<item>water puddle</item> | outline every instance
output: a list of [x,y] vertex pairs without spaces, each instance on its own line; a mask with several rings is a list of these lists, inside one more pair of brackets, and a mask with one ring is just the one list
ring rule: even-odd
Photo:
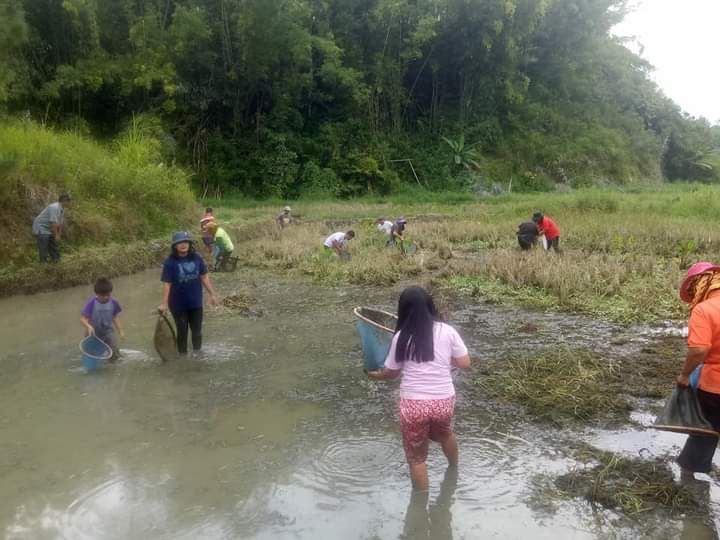
[[[261,317],[207,310],[204,355],[161,365],[150,347],[160,289],[156,271],[115,280],[116,297],[123,303],[127,340],[122,343],[123,361],[88,377],[79,373],[79,311],[90,290],[86,287],[2,300],[0,309],[15,316],[0,329],[2,376],[0,380],[0,529],[8,539],[245,538],[271,539],[520,538],[716,538],[713,522],[660,515],[623,522],[581,501],[563,501],[550,513],[531,500],[533,478],[539,474],[559,475],[576,465],[566,450],[568,438],[583,439],[601,448],[635,455],[677,453],[682,437],[645,430],[654,406],[652,401],[622,429],[569,433],[538,426],[469,392],[470,374],[458,375],[457,429],[462,462],[457,475],[447,471],[439,448],[430,448],[431,493],[412,496],[395,414],[396,386],[367,382],[361,370],[361,353],[352,318],[352,307],[365,304],[393,310],[399,288],[326,288],[245,271],[215,277],[221,292],[229,293],[244,285],[254,292]],[[466,339],[476,361],[559,344],[632,356],[657,335],[674,336],[677,327],[629,328],[580,317],[480,304],[453,304],[452,319]],[[720,494],[709,478],[711,501],[720,501]]]

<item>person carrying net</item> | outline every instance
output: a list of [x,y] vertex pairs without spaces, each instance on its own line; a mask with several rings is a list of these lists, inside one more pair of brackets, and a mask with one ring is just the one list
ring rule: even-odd
[[161,279],[163,283],[163,299],[158,309],[163,314],[169,309],[175,322],[176,328],[177,349],[179,354],[187,355],[187,347],[188,329],[192,335],[192,343],[194,352],[199,352],[202,347],[203,295],[203,286],[210,295],[210,305],[217,304],[215,293],[209,278],[206,265],[203,259],[195,252],[190,234],[184,231],[173,233],[170,256],[164,261]]
[[[707,262],[699,262],[690,267],[680,287],[680,299],[690,305],[691,312],[688,325],[687,356],[676,382],[680,387],[688,387],[690,383],[690,376],[697,367],[702,365],[697,390],[697,399],[703,414],[716,431],[720,431],[720,266]],[[677,461],[681,467],[682,477],[692,478],[695,472],[710,473],[718,441],[717,436],[689,435]]]
[[454,468],[458,462],[458,449],[456,437],[453,430],[455,399],[455,391],[451,373],[452,368],[468,369],[471,363],[466,346],[456,330],[442,321],[430,295],[421,287],[409,287],[402,292],[398,304],[398,318],[396,330],[383,369],[367,372],[370,378],[376,380],[401,379],[400,386],[399,415],[403,443],[413,485],[416,490],[428,490],[428,476],[426,462],[430,440],[440,443],[449,465]]

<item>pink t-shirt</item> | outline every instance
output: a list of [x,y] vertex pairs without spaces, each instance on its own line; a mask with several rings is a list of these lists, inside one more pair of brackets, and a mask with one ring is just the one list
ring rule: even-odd
[[448,324],[437,322],[434,325],[434,360],[429,362],[419,362],[408,360],[401,362],[396,362],[396,349],[399,333],[394,335],[385,363],[385,368],[393,370],[402,370],[400,388],[400,398],[405,399],[417,400],[442,399],[456,395],[451,374],[452,358],[458,358],[467,355],[468,351],[462,339],[456,330]]

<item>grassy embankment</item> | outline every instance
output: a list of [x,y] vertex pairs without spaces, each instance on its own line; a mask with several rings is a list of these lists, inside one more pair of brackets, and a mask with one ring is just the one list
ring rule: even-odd
[[[271,220],[282,205],[247,201],[215,202],[219,215],[239,242],[239,253],[244,264],[293,272],[327,283],[390,284],[400,280],[425,278],[485,301],[519,303],[531,306],[577,312],[619,321],[646,321],[684,318],[687,311],[677,298],[677,285],[688,265],[699,259],[720,260],[720,227],[713,226],[720,211],[720,189],[708,186],[678,185],[628,191],[593,190],[546,194],[520,194],[475,201],[455,195],[445,195],[446,200],[416,202],[407,196],[388,199],[367,199],[351,202],[298,202],[292,205],[300,216],[299,225],[280,232]],[[562,256],[541,252],[521,253],[517,248],[514,230],[538,208],[555,218],[561,228]],[[372,222],[377,216],[392,217],[404,215],[409,219],[408,236],[421,247],[416,256],[405,258],[396,250],[386,249]],[[328,233],[353,227],[360,235],[351,244],[352,261],[344,263],[322,254],[321,242]]]
[[[139,127],[128,131],[112,144],[104,146],[70,133],[58,133],[28,122],[11,121],[0,124],[0,194],[4,209],[0,216],[0,248],[4,254],[0,272],[0,296],[23,292],[32,292],[90,282],[99,275],[113,276],[135,272],[155,263],[167,250],[167,242],[152,242],[191,219],[195,205],[186,173],[179,168],[161,163],[158,142],[145,136]],[[36,262],[37,254],[31,228],[33,218],[47,203],[54,202],[62,191],[71,192],[74,202],[66,213],[66,228],[61,246],[62,260],[58,265],[42,266]]]

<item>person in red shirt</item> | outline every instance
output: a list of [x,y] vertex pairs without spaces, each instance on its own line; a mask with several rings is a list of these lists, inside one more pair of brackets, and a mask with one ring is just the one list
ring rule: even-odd
[[535,222],[539,230],[540,235],[545,235],[547,242],[547,249],[553,249],[557,252],[559,252],[560,229],[556,224],[549,216],[545,216],[542,212],[535,212],[532,217],[532,221]]
[[[691,313],[688,325],[688,352],[681,372],[675,380],[679,386],[686,387],[690,385],[690,376],[697,367],[702,365],[697,391],[697,398],[704,416],[712,425],[715,431],[720,431],[720,266],[707,262],[699,262],[690,267],[680,289],[680,298],[691,306]],[[689,435],[684,447],[677,460],[682,472],[682,476],[687,479],[694,477],[695,472],[707,473],[711,470],[713,458],[719,439],[713,436]]]

